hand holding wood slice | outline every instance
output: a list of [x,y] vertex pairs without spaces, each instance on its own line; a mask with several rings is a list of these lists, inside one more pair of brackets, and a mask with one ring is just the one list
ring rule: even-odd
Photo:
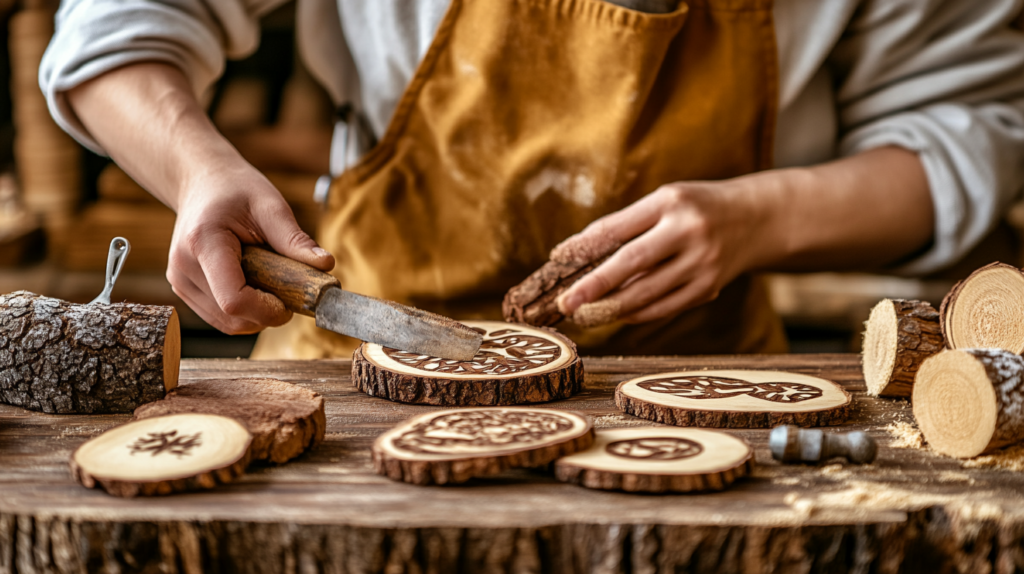
[[945,346],[939,323],[939,314],[929,303],[915,300],[883,299],[872,310],[866,325],[862,354],[862,367],[869,395],[888,397],[910,397],[915,375],[925,359],[941,351]]
[[80,305],[23,291],[0,295],[0,402],[46,413],[128,413],[140,405],[160,399],[177,385],[180,359],[180,333],[177,315],[173,307],[125,303]]
[[737,479],[751,473],[753,466],[753,452],[747,441],[722,432],[685,428],[652,426],[601,430],[596,432],[594,444],[590,448],[556,460],[555,475],[558,480],[594,489],[655,493],[723,490]]
[[114,428],[86,442],[73,453],[70,463],[73,477],[86,487],[101,489],[112,495],[123,497],[163,495],[182,491],[208,489],[233,480],[243,473],[249,461],[249,451],[252,435],[236,420],[223,416],[203,414],[178,414],[136,421]]
[[1014,353],[999,349],[967,349],[945,351],[926,360],[918,372],[913,390],[912,401],[914,416],[928,444],[938,452],[956,457],[968,458],[1024,440],[1024,358]]
[[560,457],[589,447],[593,441],[593,429],[589,418],[577,412],[517,407],[444,410],[413,417],[378,437],[372,448],[374,466],[378,473],[392,479],[419,485],[462,483],[472,478],[492,475],[511,468],[525,468],[542,466]]
[[485,340],[473,361],[457,361],[395,350],[366,342],[353,353],[352,378],[356,388],[370,395],[400,402],[444,406],[492,406],[544,402],[565,399],[580,391],[583,383],[583,366],[572,341],[552,330],[494,321],[465,321],[466,325],[482,333]]
[[297,385],[271,379],[219,379],[192,381],[179,386],[162,400],[141,406],[135,411],[134,421],[172,414],[187,413],[202,413],[226,416],[240,421],[252,434],[251,456],[253,460],[265,460],[280,464],[299,456],[323,441],[326,428],[324,400],[320,394]]
[[940,323],[946,344],[950,349],[993,348],[1005,349],[1018,354],[1024,353],[1024,272],[1017,267],[997,262],[978,269],[964,280],[956,284],[944,299],[940,308]]
[[667,372],[645,376],[619,383],[615,392],[616,405],[625,413],[669,425],[720,428],[767,428],[787,424],[809,427],[842,424],[847,418],[851,395],[834,382],[801,374],[776,371],[739,370]]

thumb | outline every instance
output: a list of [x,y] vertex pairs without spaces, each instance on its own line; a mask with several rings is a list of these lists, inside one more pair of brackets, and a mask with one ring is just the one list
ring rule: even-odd
[[318,245],[309,235],[300,228],[290,208],[285,205],[282,209],[276,210],[269,221],[260,222],[266,239],[269,245],[279,254],[311,266],[326,272],[334,268],[335,260],[332,254]]

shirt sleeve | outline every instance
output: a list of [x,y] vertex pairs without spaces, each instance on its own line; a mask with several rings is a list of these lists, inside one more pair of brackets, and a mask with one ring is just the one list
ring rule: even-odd
[[993,229],[1024,184],[1024,72],[1024,34],[1009,28],[1010,22],[1022,8],[1017,0],[870,0],[861,4],[827,62],[835,80],[841,139],[839,145],[841,155],[851,155],[869,149],[895,144],[918,153],[926,172],[934,205],[935,233],[931,246],[893,271],[915,276],[935,271],[956,262]]
[[146,61],[164,62],[178,67],[188,78],[197,97],[201,96],[223,72],[226,58],[241,58],[256,50],[259,40],[258,17],[282,1],[271,0],[64,0],[56,16],[55,33],[40,64],[39,81],[52,115],[60,126],[86,147],[100,154],[105,153],[80,122],[67,102],[65,91],[123,65]]

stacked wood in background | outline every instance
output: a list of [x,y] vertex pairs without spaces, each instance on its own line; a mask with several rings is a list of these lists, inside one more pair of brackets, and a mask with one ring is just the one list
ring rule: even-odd
[[81,199],[82,180],[81,161],[81,148],[55,124],[48,112],[45,100],[38,85],[38,70],[41,59],[53,32],[55,10],[45,2],[25,2],[25,7],[9,19],[9,45],[11,61],[11,93],[13,105],[13,119],[16,132],[14,146],[15,161],[25,203],[31,211],[41,217],[52,249],[63,245],[75,211]]

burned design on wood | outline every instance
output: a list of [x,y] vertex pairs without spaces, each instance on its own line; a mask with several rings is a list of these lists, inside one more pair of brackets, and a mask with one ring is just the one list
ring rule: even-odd
[[429,373],[437,373],[471,375],[507,375],[541,367],[555,361],[561,356],[562,350],[558,344],[548,339],[528,334],[513,328],[504,328],[489,332],[475,326],[474,330],[484,335],[484,340],[477,354],[472,361],[457,361],[385,348],[384,353],[392,359],[406,366]]
[[140,437],[132,444],[128,446],[131,455],[148,452],[154,457],[164,453],[176,455],[180,458],[190,454],[192,450],[202,445],[200,432],[191,435],[183,434],[179,436],[177,429],[166,432],[151,432],[144,437]]
[[431,453],[440,454],[457,452],[466,448],[526,446],[540,442],[553,435],[571,430],[574,425],[572,420],[556,413],[511,411],[477,411],[469,410],[446,415],[418,424],[394,440],[393,445],[398,449],[418,453]]
[[608,444],[605,449],[609,454],[620,457],[630,459],[659,460],[678,460],[697,456],[705,450],[700,443],[688,439],[676,437],[651,437],[616,441]]
[[693,399],[722,399],[745,395],[767,401],[778,403],[796,403],[821,397],[823,393],[822,389],[811,385],[791,382],[772,382],[756,383],[739,379],[721,377],[695,376],[693,377],[676,377],[648,380],[636,384],[640,387],[651,392],[669,394],[682,398]]

